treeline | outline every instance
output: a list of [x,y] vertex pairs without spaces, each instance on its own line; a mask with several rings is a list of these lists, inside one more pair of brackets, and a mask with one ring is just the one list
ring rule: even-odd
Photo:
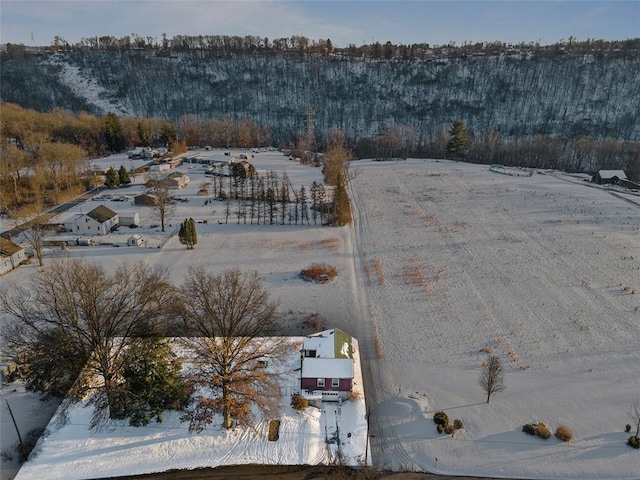
[[431,135],[418,138],[415,131],[405,126],[392,126],[383,133],[373,138],[360,140],[352,144],[353,151],[358,158],[378,158],[383,160],[409,157],[426,158],[452,158],[474,163],[552,169],[569,172],[586,173],[593,173],[601,169],[622,169],[632,181],[640,182],[640,142],[622,140],[611,137],[595,138],[583,135],[572,137],[549,135],[530,135],[519,137],[511,137],[503,136],[500,131],[487,131],[477,134],[467,131],[468,145],[463,154],[453,156],[446,149],[451,136],[450,129],[444,127]]
[[[621,40],[588,39],[579,41],[573,37],[551,44],[543,45],[538,42],[528,42],[510,43],[498,41],[484,42],[465,42],[458,46],[455,41],[445,45],[424,43],[396,44],[390,42],[356,45],[352,43],[345,47],[336,47],[330,39],[313,39],[300,35],[271,39],[254,35],[242,36],[216,35],[178,35],[170,37],[163,33],[160,37],[150,36],[141,36],[134,33],[122,37],[106,36],[83,37],[79,42],[70,44],[61,36],[55,36],[50,46],[35,48],[41,51],[72,51],[87,50],[121,52],[136,51],[152,51],[160,55],[169,55],[175,52],[187,52],[219,56],[257,53],[287,53],[299,55],[329,55],[392,60],[424,60],[446,57],[464,57],[470,55],[498,55],[508,53],[516,53],[534,55],[559,55],[569,53],[581,54],[588,53],[603,55],[614,55],[620,52],[624,54],[640,51],[640,38]],[[4,51],[11,55],[20,55],[25,53],[27,49],[23,44],[7,44]]]
[[[230,117],[212,119],[195,116],[183,116],[176,122],[154,118],[119,117],[112,113],[102,116],[56,110],[51,113],[41,113],[12,104],[3,104],[0,121],[0,209],[25,217],[30,209],[40,210],[44,207],[57,204],[95,185],[96,178],[91,169],[89,159],[138,146],[169,146],[174,155],[192,147],[243,148],[273,146],[270,130],[247,120],[239,121]],[[624,169],[631,181],[640,181],[640,142],[622,140],[610,137],[595,138],[584,135],[570,137],[551,135],[503,136],[500,131],[491,130],[478,133],[469,132],[469,146],[462,159],[469,162],[556,169],[571,172],[594,172],[600,169]],[[325,133],[328,143],[317,142],[313,147],[325,152],[325,184],[337,187],[336,194],[341,197],[348,172],[340,170],[351,157],[388,159],[413,157],[448,158],[447,145],[450,138],[449,124],[430,132],[418,132],[409,126],[393,125],[372,138],[360,138],[332,128]],[[301,203],[290,196],[288,205],[293,205],[294,210],[280,208],[279,223],[308,221],[308,212],[296,210]],[[306,144],[304,135],[290,141],[299,156],[308,156],[311,145]],[[257,187],[265,202],[279,194],[282,186],[265,185],[265,189]],[[348,221],[347,206],[334,213],[339,223]],[[272,213],[264,214],[264,204],[260,221],[274,221]],[[330,158],[338,158],[339,169],[331,167]],[[252,219],[251,212],[243,211],[238,218]],[[238,193],[234,186],[232,197],[246,197],[246,193]],[[313,208],[320,216],[329,212]],[[294,197],[301,192],[289,192]],[[282,201],[276,200],[269,208]]]

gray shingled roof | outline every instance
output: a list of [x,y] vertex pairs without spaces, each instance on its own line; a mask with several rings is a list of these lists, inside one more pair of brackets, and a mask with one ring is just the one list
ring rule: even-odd
[[89,212],[87,215],[91,218],[102,224],[103,223],[111,219],[117,215],[114,211],[103,205],[100,205]]

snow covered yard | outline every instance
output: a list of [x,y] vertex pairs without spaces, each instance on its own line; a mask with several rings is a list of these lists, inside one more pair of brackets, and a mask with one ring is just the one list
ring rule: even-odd
[[[41,443],[28,462],[23,465],[15,479],[29,479],[68,480],[132,475],[176,469],[188,469],[240,464],[293,465],[329,463],[341,453],[348,464],[358,465],[364,462],[367,432],[360,370],[356,352],[356,391],[360,392],[360,398],[339,404],[324,403],[321,408],[309,407],[302,413],[290,407],[290,394],[283,395],[279,408],[280,416],[279,439],[275,441],[268,441],[269,419],[259,420],[253,427],[224,430],[221,417],[201,433],[189,433],[187,423],[180,421],[178,412],[166,412],[161,424],[153,422],[144,427],[130,427],[127,421],[113,421],[93,431],[88,430],[93,407],[82,404],[72,407],[65,416],[58,412],[51,421]],[[282,390],[287,392],[299,385],[299,373],[294,370],[300,361],[300,352],[293,348],[285,362],[292,368],[281,380]],[[291,345],[302,344],[302,337],[291,337]]]
[[[358,340],[367,404],[370,410],[371,460],[379,468],[518,478],[638,479],[639,453],[625,445],[628,407],[640,394],[640,197],[593,187],[578,178],[551,172],[537,172],[527,178],[490,173],[488,166],[433,160],[411,160],[404,162],[355,162],[350,169],[357,172],[351,186],[355,225],[341,228],[286,225],[281,226],[221,224],[223,202],[204,205],[205,198],[197,195],[198,168],[180,167],[196,180],[177,194],[191,200],[177,205],[176,222],[192,215],[199,222],[197,249],[189,252],[174,235],[159,249],[149,240],[149,248],[100,246],[48,250],[50,256],[86,257],[111,269],[119,262],[143,261],[165,265],[179,285],[191,265],[202,265],[216,274],[231,267],[258,271],[272,299],[279,299],[284,329],[295,335],[301,319],[317,313]],[[221,432],[210,431],[203,438],[175,433],[175,450],[159,448],[164,429],[154,429],[148,439],[129,440],[139,471],[175,459],[190,467],[253,461],[253,450],[235,442],[219,447]],[[489,405],[477,380],[488,351],[500,356],[506,368],[506,390],[493,396]],[[258,170],[287,168],[294,186],[321,180],[320,169],[297,166],[281,155],[261,153],[252,161]],[[118,469],[120,433],[104,431],[97,437],[78,424],[72,434],[79,443],[118,460],[109,467]],[[522,424],[543,421],[552,429],[563,423],[573,431],[574,441],[543,440],[522,433]],[[329,263],[338,269],[338,278],[324,286],[299,279],[300,270],[315,262]],[[465,425],[452,436],[438,435],[432,416],[441,409]],[[46,438],[31,468],[46,463],[50,469],[61,457],[45,455],[53,434]],[[31,264],[0,279],[25,284],[38,268]],[[130,230],[161,241],[165,238],[141,213],[142,228]],[[299,450],[308,444],[297,437],[296,459],[325,455],[317,446],[304,455]],[[324,445],[323,427],[309,418],[309,436]],[[69,460],[77,448],[68,443],[57,448]],[[128,202],[109,202],[109,208],[134,209]],[[250,443],[250,432],[238,435]],[[213,445],[221,455],[211,459]]]

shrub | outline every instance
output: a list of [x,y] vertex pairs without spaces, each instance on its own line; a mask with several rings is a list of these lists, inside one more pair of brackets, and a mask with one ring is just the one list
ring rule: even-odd
[[315,263],[302,270],[300,274],[301,278],[319,283],[326,283],[332,280],[336,277],[338,273],[336,268],[330,265],[322,263]]
[[437,427],[437,432],[441,434],[444,430],[444,426],[442,424],[438,424]]
[[435,413],[433,419],[436,424],[443,425],[448,425],[449,421],[448,416],[445,412],[441,411],[440,411]]
[[630,433],[631,429],[631,425],[630,424],[626,424],[625,428],[625,432],[628,433]]
[[535,427],[531,424],[524,424],[522,428],[522,431],[527,434],[530,435],[535,435]]
[[451,435],[455,432],[455,428],[451,425],[447,424],[444,427],[444,431],[447,435]]
[[349,399],[350,401],[354,401],[358,400],[362,397],[361,392],[353,390],[352,390],[349,395]]
[[293,394],[291,402],[291,406],[295,409],[299,411],[304,411],[308,407],[309,403],[307,399],[299,395],[295,394]]
[[568,442],[572,440],[573,436],[572,433],[566,425],[560,425],[556,428],[555,433],[555,437],[564,442]]
[[458,430],[464,428],[463,426],[463,422],[461,420],[457,419],[455,419],[453,423],[453,426],[455,430]]
[[535,435],[543,439],[546,439],[550,438],[551,434],[550,430],[548,428],[544,423],[540,422],[535,425]]
[[638,449],[640,449],[640,440],[639,438],[635,436],[630,436],[627,442],[627,444],[633,448]]

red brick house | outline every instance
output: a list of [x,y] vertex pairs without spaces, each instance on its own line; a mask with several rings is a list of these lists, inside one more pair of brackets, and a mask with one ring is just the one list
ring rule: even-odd
[[354,373],[353,340],[351,336],[338,329],[331,329],[304,337],[301,353],[301,391],[303,396],[321,399],[325,401],[336,401],[348,399],[352,389]]

